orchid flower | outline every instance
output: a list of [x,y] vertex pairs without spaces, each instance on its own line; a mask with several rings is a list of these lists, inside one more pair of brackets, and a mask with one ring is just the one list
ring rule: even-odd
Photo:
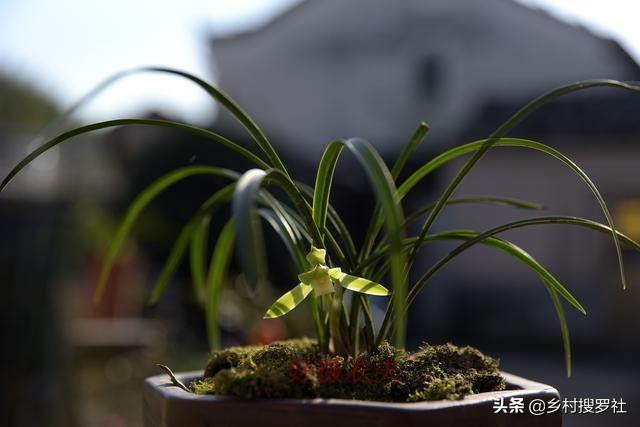
[[264,317],[269,318],[277,318],[289,312],[307,297],[313,289],[316,296],[322,296],[335,292],[334,283],[352,291],[378,296],[386,296],[391,293],[383,286],[365,278],[350,275],[342,272],[340,267],[330,268],[325,264],[326,250],[312,247],[306,258],[311,266],[311,270],[301,273],[298,277],[301,283],[283,295],[269,308]]

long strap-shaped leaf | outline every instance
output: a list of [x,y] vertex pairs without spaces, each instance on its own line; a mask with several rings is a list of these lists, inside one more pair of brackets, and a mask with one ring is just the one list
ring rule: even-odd
[[160,273],[153,286],[149,302],[150,306],[156,304],[161,296],[165,291],[170,281],[179,266],[192,238],[193,234],[202,220],[213,213],[216,209],[230,201],[235,187],[235,182],[219,190],[206,200],[188,222],[181,230],[173,245]]
[[406,329],[406,319],[404,315],[405,301],[405,296],[407,292],[407,287],[403,272],[404,270],[405,258],[401,250],[401,245],[404,234],[403,224],[404,218],[401,205],[397,196],[397,191],[390,172],[379,155],[371,145],[362,139],[355,138],[347,140],[346,145],[356,157],[361,164],[367,175],[377,197],[386,221],[390,251],[391,281],[394,295],[392,301],[398,313],[402,313],[402,315],[395,317],[394,334],[395,345],[400,348],[404,348]]
[[306,261],[304,257],[304,250],[302,246],[302,242],[296,235],[290,222],[273,210],[267,209],[259,209],[258,212],[260,216],[267,222],[280,237],[295,264],[297,271],[303,271],[306,267]]
[[194,175],[211,175],[220,176],[235,180],[239,176],[235,172],[219,168],[207,166],[188,166],[173,171],[156,180],[148,187],[132,202],[124,216],[107,251],[104,262],[95,291],[94,298],[98,301],[102,294],[114,262],[130,230],[141,213],[148,204],[160,193],[172,185]]
[[[610,87],[636,91],[640,91],[640,85],[632,82],[623,82],[602,79],[579,82],[554,89],[533,100],[518,111],[499,127],[478,149],[459,171],[438,199],[425,222],[420,233],[418,240],[412,249],[408,258],[407,269],[410,269],[420,247],[420,243],[428,233],[432,225],[445,205],[464,178],[486,152],[519,123],[532,113],[554,99],[570,93],[595,87]],[[620,244],[616,234],[612,233],[618,256],[619,268],[621,273],[623,288],[626,288],[626,280],[624,272],[624,267]],[[612,229],[615,229],[612,219],[604,202],[602,208]]]
[[429,126],[425,122],[421,122],[405,146],[391,169],[391,174],[395,180],[397,180],[412,153],[424,139],[429,130]]
[[57,118],[48,125],[43,128],[40,133],[46,136],[46,132],[50,129],[55,128],[57,124],[64,120],[80,107],[103,91],[114,83],[126,77],[136,74],[147,72],[154,72],[174,75],[189,80],[202,88],[214,99],[218,102],[237,119],[248,132],[257,144],[267,155],[272,163],[272,166],[279,169],[288,176],[283,164],[269,141],[263,132],[245,111],[241,108],[229,96],[219,89],[194,75],[184,71],[164,67],[152,66],[142,66],[119,72],[107,78],[93,89]]
[[[331,259],[332,259],[339,265],[350,265],[349,258],[345,257],[345,251],[349,250],[345,247],[341,246],[333,236],[330,230],[325,227],[324,234],[326,244],[325,246],[332,251]],[[314,240],[306,230],[307,227],[306,222],[297,212],[287,205],[282,205],[282,206],[290,216],[291,220],[296,224],[298,229],[303,235],[310,245],[314,245]]]
[[[590,179],[574,162],[557,150],[542,143],[530,140],[517,138],[502,138],[494,142],[494,147],[517,147],[535,150],[546,154],[557,159],[574,171],[593,193],[611,229],[614,230],[613,220],[607,207],[606,203],[595,185]],[[474,152],[482,147],[489,140],[481,140],[459,146],[445,152],[428,162],[406,179],[398,189],[398,196],[401,199],[430,173],[452,160],[465,154]],[[619,243],[618,238],[614,236],[619,267],[623,265],[622,255]],[[619,271],[624,288],[626,286],[626,282],[624,278],[624,268]],[[382,225],[382,218],[378,217],[378,230]]]
[[531,256],[527,252],[505,240],[492,237],[495,233],[492,229],[491,232],[480,233],[471,231],[461,231],[451,235],[452,238],[466,240],[466,242],[456,248],[431,267],[416,283],[409,292],[407,299],[407,304],[411,304],[419,292],[431,277],[445,265],[465,250],[477,243],[484,242],[489,245],[499,248],[515,256],[536,272],[542,278],[550,283],[555,291],[559,293],[570,304],[580,312],[586,314],[585,310],[582,306],[572,294],[540,264]]
[[561,284],[532,257],[519,247],[505,240],[491,237],[482,242],[502,250],[510,255],[513,255],[536,272],[541,278],[554,303],[554,307],[556,311],[561,328],[565,356],[565,360],[567,375],[571,376],[571,351],[568,327],[560,299],[558,295],[561,295],[572,305],[584,314],[586,314],[582,307]]
[[204,304],[206,300],[206,272],[205,259],[207,252],[207,238],[209,233],[210,217],[203,217],[194,228],[194,231],[191,239],[189,260],[190,264],[191,276],[198,301]]
[[[391,174],[394,180],[397,181],[407,162],[410,156],[417,147],[423,140],[429,130],[429,126],[422,121],[409,140],[396,160],[391,170]],[[379,204],[376,204],[366,233],[365,234],[360,255],[360,259],[366,258],[371,252],[373,245],[380,229],[376,227],[377,219],[381,213]]]
[[254,289],[259,278],[263,277],[265,266],[264,244],[260,225],[255,206],[256,197],[263,184],[273,183],[285,191],[302,217],[316,247],[321,247],[322,238],[312,216],[311,207],[302,196],[299,190],[291,180],[279,170],[271,169],[265,171],[257,169],[251,169],[243,174],[239,179],[233,196],[232,207],[233,214],[236,219],[237,252],[249,285]]
[[[598,231],[607,233],[611,233],[612,229],[607,226],[591,220],[568,216],[550,216],[546,217],[532,218],[516,221],[499,226],[477,235],[474,239],[470,239],[443,258],[426,273],[420,279],[411,290],[408,304],[409,306],[415,297],[431,276],[455,257],[472,246],[478,243],[484,243],[483,239],[490,237],[498,233],[517,228],[541,224],[567,224],[585,227]],[[423,239],[423,243],[430,240],[457,238],[456,235],[461,232],[468,233],[469,231],[461,230],[454,230],[428,235],[427,239]],[[377,340],[378,343],[385,338],[387,331],[389,322],[392,316],[393,308],[388,308],[384,317]],[[620,232],[613,230],[618,238],[640,252],[640,244],[636,242]],[[382,256],[386,248],[382,248],[379,253],[375,254],[366,261],[366,263],[373,263]],[[417,240],[417,238],[410,238],[402,245],[413,245]]]
[[[482,204],[500,206],[510,207],[529,210],[543,210],[547,208],[540,204],[520,199],[504,197],[488,196],[468,196],[449,200],[445,205],[468,204]],[[435,203],[429,203],[417,209],[405,218],[405,227],[425,213],[429,212],[435,205]],[[384,239],[378,243],[384,243]]]
[[[190,240],[191,242],[191,261],[192,277],[196,291],[196,295],[204,295],[206,279],[205,280],[206,270],[202,264],[202,260],[205,256],[204,249],[205,230],[200,228],[204,224],[208,224],[212,213],[222,205],[230,201],[235,187],[235,182],[220,190],[210,197],[198,210],[181,230],[178,237],[175,241],[159,275],[154,285],[149,303],[153,306],[164,292],[171,278],[175,273],[183,257]],[[292,223],[284,218],[280,219],[281,214],[275,214],[281,206],[266,190],[261,190],[259,196],[264,203],[271,207],[274,211],[269,211],[282,222],[290,227]],[[304,255],[299,257],[304,263]]]
[[[559,282],[556,278],[539,264],[536,260],[523,250],[512,243],[505,240],[494,237],[485,236],[480,240],[478,240],[482,234],[475,232],[462,230],[439,233],[439,238],[468,240],[463,246],[473,241],[497,248],[515,257],[538,274],[542,280],[546,288],[552,297],[561,327],[562,332],[566,366],[568,376],[571,372],[571,358],[568,328],[561,303],[558,298],[558,294],[562,295],[566,300],[578,310],[584,314],[584,309],[580,304]],[[422,277],[429,275],[428,279],[450,260],[446,257],[441,260],[442,264],[438,263]],[[380,330],[380,335],[378,341],[384,338],[387,330],[387,319],[386,316]],[[415,298],[415,295],[410,294],[409,298]],[[407,306],[411,304],[408,300]]]
[[[552,224],[563,224],[574,225],[588,228],[605,233],[611,233],[610,227],[597,222],[580,218],[567,216],[551,216],[545,217],[531,218],[512,222],[495,228],[484,233],[486,235],[494,235],[498,233],[513,229],[535,225]],[[459,239],[460,233],[469,233],[469,230],[452,230],[428,235],[424,242],[443,239],[447,240],[452,239]],[[617,235],[621,241],[630,246],[637,251],[640,251],[640,243],[636,242],[625,235],[616,231]],[[387,329],[392,310],[387,310],[382,325],[380,339],[384,338],[384,333]],[[383,247],[380,251],[370,257],[365,263],[373,263],[382,258],[384,252],[389,249]],[[417,239],[416,237],[407,239],[403,243],[404,247],[413,245]],[[382,277],[388,267],[383,265],[381,269],[374,277]],[[473,244],[481,243],[488,244],[483,241],[479,241],[475,239]],[[462,250],[468,250],[469,246]],[[444,267],[443,263],[440,267]]]
[[233,249],[234,239],[234,220],[230,219],[223,228],[219,236],[213,252],[209,268],[209,273],[207,283],[207,292],[206,311],[208,337],[211,350],[216,350],[220,348],[220,336],[218,322],[218,312],[220,291],[224,283]]
[[267,156],[274,167],[289,177],[285,167],[275,150],[263,132],[245,111],[223,91],[201,79],[189,73],[183,71],[162,67],[140,67],[139,71],[158,72],[176,75],[187,79],[193,82],[202,88],[236,118],[248,132]]
[[571,363],[571,353],[570,334],[562,302],[558,296],[558,293],[552,288],[548,282],[545,282],[546,288],[552,299],[557,314],[561,329],[561,334],[565,357],[565,363],[567,376],[571,377],[572,370]]
[[258,169],[253,169],[244,173],[238,181],[233,197],[232,206],[232,212],[237,224],[237,231],[236,236],[237,240],[236,251],[242,267],[243,272],[251,289],[255,290],[258,280],[263,278],[266,268],[264,242],[255,205],[255,199],[262,184],[268,173]]
[[[513,229],[536,225],[553,224],[576,225],[609,234],[611,233],[611,228],[603,224],[591,220],[570,216],[549,216],[547,217],[539,217],[520,220],[508,223],[496,228],[492,229],[494,234]],[[382,246],[368,258],[363,261],[363,265],[367,266],[375,263],[383,259],[387,255],[388,249],[387,245]],[[449,230],[428,235],[423,244],[436,240],[449,239],[452,234],[469,230]],[[640,243],[636,242],[627,236],[620,232],[616,231],[618,238],[624,243],[630,246],[637,251],[640,251]],[[403,242],[403,250],[416,243],[417,237],[406,238]],[[384,273],[383,269],[377,275]]]
[[237,152],[250,160],[260,167],[266,168],[270,167],[264,161],[248,150],[225,138],[211,131],[197,127],[171,121],[152,119],[116,119],[79,127],[49,140],[31,152],[14,167],[7,175],[0,184],[0,193],[14,177],[31,162],[45,152],[63,142],[76,136],[102,129],[126,125],[143,125],[174,128],[203,136],[227,147]]
[[341,139],[330,143],[327,147],[322,157],[318,168],[313,196],[313,218],[318,228],[322,232],[325,227],[330,194],[333,177],[338,158],[345,144]]
[[[296,231],[297,226],[289,219],[288,214],[275,200],[269,200],[272,205],[272,210],[266,209],[260,209],[259,213],[272,227],[278,234],[289,251],[298,271],[304,271],[307,267],[307,262],[305,258],[305,250],[300,236]],[[322,314],[319,308],[320,304],[316,300],[316,296],[310,298],[311,311],[318,342],[322,346],[326,339],[324,336],[324,329],[322,323]]]
[[[355,245],[352,237],[346,225],[338,213],[332,205],[328,202],[327,207],[327,217],[331,226],[336,230],[337,236],[341,241],[340,252],[344,253],[343,259],[340,263],[351,268],[355,268],[356,258],[357,258]],[[314,190],[307,185],[298,181],[294,182],[304,196],[308,197],[313,203],[314,195]],[[322,235],[329,239],[328,244],[333,246],[337,246],[337,239],[333,235],[326,225]]]
[[[501,206],[530,210],[543,210],[547,207],[537,203],[515,198],[492,196],[469,196],[449,200],[446,205],[469,204],[481,204]],[[435,203],[429,203],[417,209],[407,216],[405,225],[410,223],[422,215],[430,211],[435,205]]]

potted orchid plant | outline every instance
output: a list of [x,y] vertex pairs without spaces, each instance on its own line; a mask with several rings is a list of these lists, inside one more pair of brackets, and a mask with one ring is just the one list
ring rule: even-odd
[[[558,397],[556,389],[499,371],[497,361],[472,348],[427,344],[414,353],[404,351],[408,308],[434,275],[460,254],[479,243],[508,254],[534,272],[548,292],[560,324],[567,374],[571,374],[571,353],[565,306],[585,314],[583,306],[550,272],[523,249],[498,235],[504,231],[543,224],[562,224],[589,228],[613,236],[622,282],[626,287],[621,244],[640,250],[639,244],[616,230],[606,203],[594,183],[573,161],[555,149],[536,141],[508,136],[514,126],[547,103],[566,94],[601,86],[640,92],[638,84],[608,80],[585,81],[557,88],[531,101],[485,139],[454,147],[432,158],[400,180],[408,160],[428,132],[428,126],[421,122],[394,163],[389,167],[369,142],[358,138],[330,141],[320,160],[313,187],[295,180],[262,130],[228,95],[209,83],[186,72],[157,67],[132,70],[176,75],[197,84],[239,121],[256,144],[250,149],[210,130],[169,120],[131,118],[111,120],[78,127],[47,140],[13,168],[0,184],[0,192],[29,163],[48,150],[78,135],[117,126],[140,125],[170,128],[198,134],[245,157],[256,166],[246,171],[234,171],[210,165],[191,165],[168,172],[143,191],[129,207],[109,247],[96,291],[96,300],[102,295],[111,269],[132,227],[155,197],[173,185],[196,175],[214,175],[229,182],[211,194],[180,232],[149,298],[152,305],[158,302],[183,258],[189,258],[195,292],[205,309],[211,358],[203,372],[163,375],[147,379],[144,393],[145,426],[244,425],[254,421],[266,425],[281,425],[283,420],[314,425],[362,425],[382,422],[425,423],[463,422],[472,425],[560,425],[560,414],[510,416],[491,412],[491,403],[498,397],[513,396],[526,401]],[[491,147],[512,147],[544,153],[566,165],[591,190],[605,217],[606,224],[572,216],[534,216],[481,231],[463,229],[432,232],[432,225],[449,204],[488,203],[528,210],[542,209],[537,203],[502,197],[453,197],[459,184]],[[264,318],[280,318],[303,304],[310,311],[316,337],[279,342],[268,345],[221,349],[218,316],[221,290],[229,274],[229,263],[235,251],[246,283],[252,290],[269,277],[261,227],[271,226],[280,238],[299,274],[291,279],[291,289],[265,308]],[[330,202],[334,169],[345,151],[355,156],[368,178],[377,199],[365,237],[359,246]],[[469,158],[435,201],[409,213],[404,210],[403,199],[435,170],[464,155]],[[408,281],[420,250],[442,240],[462,242],[425,271],[413,284]],[[225,205],[231,204],[231,215],[219,233],[210,254],[207,250],[210,218]],[[383,318],[377,324],[372,311],[372,297],[387,303]],[[68,112],[73,110],[113,82],[133,73],[129,71],[110,78]],[[419,232],[411,236],[408,225],[421,220]],[[286,196],[286,201],[273,195],[273,187]]]

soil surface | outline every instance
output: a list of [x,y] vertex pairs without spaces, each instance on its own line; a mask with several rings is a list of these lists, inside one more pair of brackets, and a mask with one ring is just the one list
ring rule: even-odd
[[361,354],[358,358],[322,355],[315,341],[306,338],[278,342],[264,346],[233,347],[213,353],[206,369],[204,379],[193,382],[190,386],[195,393],[225,395],[249,398],[331,398],[399,402],[409,402],[446,399],[453,400],[475,393],[503,390],[506,385],[498,369],[498,361],[471,347],[458,347],[451,344],[435,345],[423,345],[415,354],[400,350],[385,342],[372,352]]

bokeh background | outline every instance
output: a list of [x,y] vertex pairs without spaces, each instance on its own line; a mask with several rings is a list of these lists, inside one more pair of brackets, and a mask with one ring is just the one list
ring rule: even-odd
[[[340,0],[162,1],[0,0],[0,176],[35,146],[34,138],[44,126],[109,75],[142,64],[181,68],[218,83],[258,121],[302,181],[311,182],[324,145],[336,137],[364,136],[391,162],[422,119],[433,129],[408,166],[414,169],[443,150],[487,135],[526,101],[557,85],[588,78],[640,79],[640,30],[636,24],[640,8],[633,1],[467,0]],[[181,226],[218,182],[195,178],[164,193],[144,214],[117,263],[104,301],[92,305],[91,296],[106,247],[128,203],[151,181],[174,168],[190,164],[213,164],[245,169],[242,160],[194,136],[178,132],[130,126],[84,135],[49,153],[30,166],[0,195],[1,377],[2,426],[141,426],[141,383],[145,376],[158,373],[153,363],[161,362],[179,371],[201,369],[208,358],[203,313],[194,296],[187,266],[182,267],[158,307],[145,306],[145,298]],[[628,414],[566,415],[566,426],[636,426],[640,418],[639,319],[640,254],[625,251],[630,289],[622,291],[611,238],[581,229],[546,226],[506,234],[545,264],[587,307],[588,317],[568,312],[573,342],[574,376],[565,376],[559,326],[547,293],[533,274],[507,257],[484,248],[474,248],[441,273],[423,293],[410,313],[409,345],[415,349],[421,342],[471,344],[500,359],[503,369],[556,386],[565,398],[623,398]],[[583,167],[601,189],[621,230],[640,240],[640,96],[609,89],[598,89],[553,102],[511,133],[557,147]],[[56,133],[84,123],[123,117],[167,118],[205,126],[241,142],[248,142],[243,132],[193,85],[172,77],[145,74],[127,78],[107,90],[47,133]],[[535,200],[548,207],[548,212],[604,220],[591,193],[566,167],[544,155],[502,148],[492,150],[461,186],[457,194],[491,194]],[[292,269],[275,236],[269,236],[272,287],[250,298],[234,280],[227,285],[220,321],[225,345],[261,342],[312,332],[303,309],[282,321],[263,322],[260,315],[278,293],[291,287]],[[343,157],[332,201],[359,237],[363,234],[364,215],[373,205],[373,196],[353,159]],[[487,228],[524,213],[493,206],[447,208],[435,228]],[[462,164],[450,164],[417,190],[408,207],[432,200]],[[437,243],[423,252],[418,272],[452,247]]]

